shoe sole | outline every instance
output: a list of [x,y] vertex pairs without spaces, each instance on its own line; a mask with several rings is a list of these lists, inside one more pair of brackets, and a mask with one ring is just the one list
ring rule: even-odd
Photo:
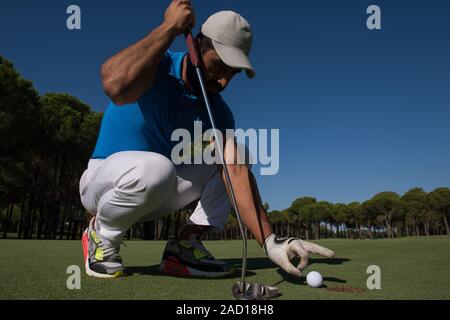
[[90,269],[88,261],[86,261],[85,264],[86,274],[89,276],[99,278],[108,279],[122,277],[126,275],[124,271],[118,271],[113,274],[104,274],[95,272]]
[[234,268],[231,268],[230,271],[222,272],[208,272],[202,271],[175,263],[170,261],[163,260],[159,267],[159,272],[172,276],[188,277],[205,278],[219,278],[229,276],[235,272]]
[[106,279],[107,278],[116,278],[121,277],[126,275],[124,271],[118,271],[113,274],[104,274],[96,272],[90,269],[89,265],[88,252],[88,235],[86,229],[83,233],[82,239],[82,243],[83,255],[85,263],[85,270],[87,275],[93,277]]

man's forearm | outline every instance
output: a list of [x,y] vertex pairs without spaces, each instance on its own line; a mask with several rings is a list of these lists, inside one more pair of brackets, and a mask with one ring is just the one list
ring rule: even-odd
[[101,71],[104,90],[108,95],[116,104],[121,105],[137,101],[153,84],[154,77],[164,54],[176,36],[176,34],[170,27],[163,23],[144,38],[136,43],[118,53],[106,61],[102,66]]
[[[272,230],[266,214],[263,209],[260,198],[255,179],[254,179],[253,175],[245,165],[235,165],[227,165],[229,173],[239,211],[243,222],[255,237],[258,243],[262,246],[265,240],[272,232]],[[223,179],[226,179],[224,171],[223,173],[222,171]]]

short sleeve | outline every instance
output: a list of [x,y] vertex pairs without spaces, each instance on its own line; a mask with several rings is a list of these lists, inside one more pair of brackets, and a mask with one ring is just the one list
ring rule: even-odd
[[166,51],[163,56],[158,67],[155,75],[153,81],[153,85],[140,97],[139,101],[143,104],[146,100],[145,105],[149,104],[150,100],[154,99],[153,94],[155,92],[161,92],[167,89],[170,85],[168,74],[170,74],[173,67],[173,63],[172,54],[170,51]]
[[158,83],[162,78],[166,76],[167,72],[170,70],[171,66],[171,60],[170,53],[166,51],[158,67],[153,83]]

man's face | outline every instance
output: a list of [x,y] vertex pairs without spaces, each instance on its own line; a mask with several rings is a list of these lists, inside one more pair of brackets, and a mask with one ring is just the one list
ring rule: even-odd
[[240,69],[236,69],[228,66],[222,61],[218,55],[215,50],[211,49],[204,53],[202,57],[204,65],[205,86],[208,92],[214,93],[218,93],[224,90],[235,75],[241,71]]

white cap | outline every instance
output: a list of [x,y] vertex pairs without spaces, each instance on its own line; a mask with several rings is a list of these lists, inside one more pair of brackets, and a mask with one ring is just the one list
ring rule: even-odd
[[249,78],[253,78],[255,76],[255,72],[248,58],[252,44],[252,32],[249,23],[240,15],[232,11],[220,11],[210,16],[201,27],[201,33],[213,40],[212,41],[213,45],[218,55],[225,64],[234,68],[245,69],[246,73]]

